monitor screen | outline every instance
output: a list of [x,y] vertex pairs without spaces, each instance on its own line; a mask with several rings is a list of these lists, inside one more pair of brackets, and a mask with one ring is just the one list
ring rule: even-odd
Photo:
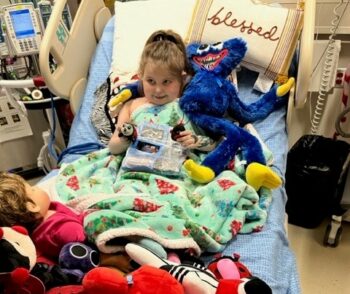
[[12,21],[15,34],[18,39],[24,38],[33,37],[35,36],[35,32],[31,16],[29,9],[21,9],[23,10],[18,10],[10,11],[11,21]]

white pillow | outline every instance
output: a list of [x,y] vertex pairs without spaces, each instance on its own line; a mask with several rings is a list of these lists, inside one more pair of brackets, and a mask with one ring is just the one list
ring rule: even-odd
[[302,25],[302,11],[260,4],[255,4],[250,0],[145,0],[147,1],[115,2],[115,26],[113,56],[111,70],[116,86],[128,82],[137,71],[139,59],[144,45],[149,35],[158,29],[172,29],[181,35],[187,43],[192,42],[212,43],[218,41],[223,41],[235,37],[242,37],[247,41],[248,51],[241,65],[264,74],[274,80],[280,75],[286,75],[294,52]]
[[115,80],[115,85],[118,86],[130,81],[137,71],[141,53],[148,37],[155,31],[161,29],[171,29],[178,33],[185,39],[192,18],[192,14],[197,0],[149,0],[145,1],[133,1],[125,2],[115,1],[115,24],[113,53],[111,69],[112,75],[112,81]]

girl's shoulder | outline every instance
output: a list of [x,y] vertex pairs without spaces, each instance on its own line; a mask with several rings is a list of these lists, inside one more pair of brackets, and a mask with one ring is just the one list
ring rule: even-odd
[[139,98],[133,99],[128,101],[127,103],[129,103],[128,107],[131,114],[137,109],[144,105],[151,105],[145,97],[141,97]]

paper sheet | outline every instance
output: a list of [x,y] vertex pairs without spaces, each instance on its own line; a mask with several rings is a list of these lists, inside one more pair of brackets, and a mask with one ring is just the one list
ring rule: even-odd
[[0,96],[0,143],[20,138],[33,135],[33,133],[28,120],[26,116],[25,116],[10,102],[6,96]]

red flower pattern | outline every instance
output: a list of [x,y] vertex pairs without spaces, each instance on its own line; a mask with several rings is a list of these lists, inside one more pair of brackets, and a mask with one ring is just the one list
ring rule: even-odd
[[73,176],[69,178],[66,184],[69,187],[73,190],[76,191],[80,189],[78,177],[77,179],[77,176]]
[[158,179],[156,179],[157,186],[161,195],[173,193],[179,190],[178,186],[175,185],[166,181]]
[[139,198],[135,198],[133,203],[134,209],[134,210],[142,212],[152,212],[158,210],[161,206],[155,204],[151,202],[147,201],[144,200]]
[[238,221],[235,220],[231,222],[231,231],[233,236],[237,235],[239,231],[240,231],[242,227],[242,223]]
[[236,183],[230,180],[226,179],[221,179],[217,180],[217,181],[220,186],[224,191],[235,185],[236,185]]

